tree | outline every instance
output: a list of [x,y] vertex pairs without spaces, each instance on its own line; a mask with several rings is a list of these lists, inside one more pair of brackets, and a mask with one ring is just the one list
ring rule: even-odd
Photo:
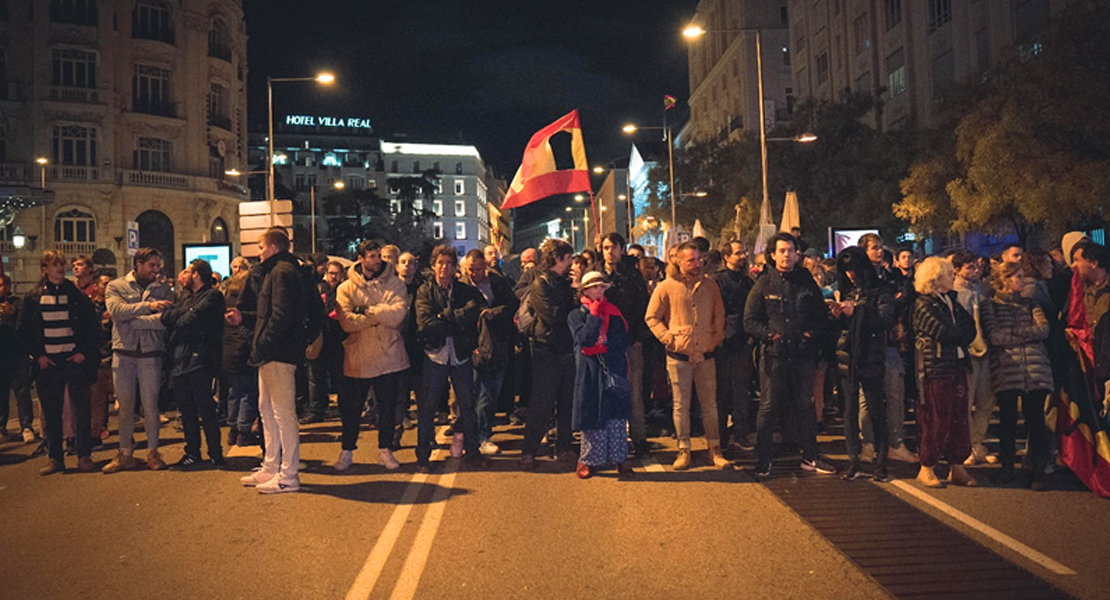
[[389,183],[391,192],[399,202],[395,212],[392,201],[381,197],[373,190],[351,190],[329,196],[323,200],[328,232],[327,246],[329,253],[344,256],[352,256],[361,241],[367,239],[377,240],[384,244],[394,244],[425,257],[435,241],[430,234],[430,221],[436,214],[425,208],[415,209],[415,199],[422,198],[425,206],[432,204],[438,186],[439,172],[428,171],[419,176],[390,178]]

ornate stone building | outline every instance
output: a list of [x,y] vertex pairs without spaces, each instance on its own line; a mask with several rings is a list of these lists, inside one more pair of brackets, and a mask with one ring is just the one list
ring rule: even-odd
[[[0,253],[19,290],[39,278],[38,258],[46,248],[93,256],[95,262],[125,273],[130,267],[125,236],[128,221],[139,222],[140,245],[157,247],[165,253],[169,272],[182,268],[182,243],[238,242],[237,204],[247,197],[239,182],[225,176],[225,168],[246,164],[246,32],[240,0],[47,0],[24,2],[8,1],[0,9],[0,44],[4,49],[0,80],[0,188],[44,188],[53,201],[44,206],[22,210],[0,234]],[[17,227],[27,241],[20,250],[12,243]]]

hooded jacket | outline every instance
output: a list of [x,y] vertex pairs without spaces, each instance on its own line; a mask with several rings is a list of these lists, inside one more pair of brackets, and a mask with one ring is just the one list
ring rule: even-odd
[[724,336],[725,311],[719,287],[713,278],[703,273],[693,277],[683,277],[678,266],[672,263],[667,265],[667,279],[656,286],[647,308],[645,322],[655,336],[665,347],[668,353],[688,356],[696,353],[707,354],[712,352],[722,343]]
[[405,370],[410,366],[401,332],[408,309],[408,298],[405,285],[396,275],[394,266],[384,260],[382,270],[377,276],[367,277],[363,272],[361,263],[357,262],[348,269],[347,280],[339,285],[336,294],[337,311],[340,325],[348,335],[344,341],[344,374],[351,378],[367,379]]

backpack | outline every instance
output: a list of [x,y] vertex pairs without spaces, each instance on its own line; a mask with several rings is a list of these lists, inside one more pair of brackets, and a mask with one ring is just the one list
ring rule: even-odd
[[514,316],[514,322],[519,332],[526,336],[530,336],[534,327],[536,319],[535,311],[531,306],[529,301],[531,293],[531,288],[529,287],[521,298],[521,302]]

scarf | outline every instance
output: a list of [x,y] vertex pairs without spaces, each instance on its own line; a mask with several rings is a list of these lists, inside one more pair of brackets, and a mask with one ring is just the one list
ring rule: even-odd
[[[589,308],[591,314],[602,319],[602,323],[597,342],[592,346],[582,348],[582,353],[587,356],[595,356],[607,353],[607,334],[611,317],[615,316],[621,319],[624,323],[627,331],[627,322],[622,315],[617,307],[602,297],[599,301],[591,304],[582,303]],[[586,300],[584,296],[582,300]]]

